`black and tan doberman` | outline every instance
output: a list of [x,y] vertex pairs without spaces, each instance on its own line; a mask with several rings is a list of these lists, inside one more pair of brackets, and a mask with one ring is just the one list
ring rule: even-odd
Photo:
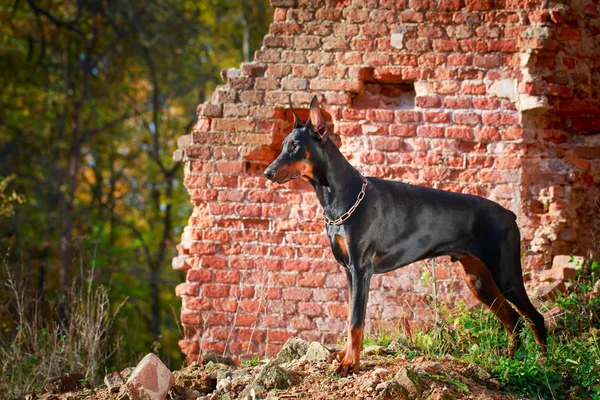
[[345,268],[350,293],[348,339],[345,348],[334,356],[341,362],[337,372],[345,376],[350,372],[357,372],[359,367],[369,286],[371,276],[394,270],[419,260],[445,255],[462,264],[465,272],[466,282],[472,293],[500,319],[510,337],[509,353],[513,354],[519,339],[520,315],[526,318],[541,348],[545,351],[547,333],[542,315],[534,308],[525,290],[520,260],[520,236],[515,214],[496,203],[480,197],[450,192],[371,177],[365,178],[348,162],[329,137],[326,121],[315,95],[311,103],[308,122],[303,123],[294,111],[295,121],[293,129],[284,141],[281,153],[263,173],[268,179],[282,184],[300,176],[311,183],[323,208],[327,234],[336,260]]

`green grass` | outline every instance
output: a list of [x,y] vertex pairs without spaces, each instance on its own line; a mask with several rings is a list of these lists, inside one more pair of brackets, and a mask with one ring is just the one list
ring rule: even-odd
[[572,292],[559,297],[547,307],[561,306],[562,314],[549,327],[548,352],[542,355],[528,328],[523,329],[521,346],[514,357],[507,357],[508,340],[503,327],[491,313],[482,308],[470,310],[463,306],[447,312],[446,323],[440,323],[428,332],[420,331],[412,334],[412,344],[431,357],[439,357],[450,353],[460,361],[476,363],[486,368],[511,391],[530,398],[545,399],[589,398],[595,400],[600,400],[600,296],[592,294],[594,285],[600,278],[600,266],[595,262],[591,262],[572,284]]

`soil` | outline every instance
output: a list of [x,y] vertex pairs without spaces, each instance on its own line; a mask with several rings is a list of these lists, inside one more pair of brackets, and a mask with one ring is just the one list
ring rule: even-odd
[[[502,385],[484,369],[477,365],[461,363],[449,356],[439,360],[417,355],[397,343],[386,348],[376,348],[363,355],[359,372],[344,378],[335,374],[337,362],[329,363],[324,360],[324,353],[330,351],[317,343],[312,343],[322,351],[302,357],[307,351],[308,343],[297,339],[296,344],[286,345],[275,359],[252,366],[235,366],[213,361],[200,365],[195,363],[178,371],[174,371],[175,383],[166,399],[184,400],[283,399],[318,399],[325,400],[354,399],[401,400],[506,399],[521,399],[502,390]],[[84,389],[79,391],[57,394],[48,393],[36,398],[47,400],[114,400],[123,398],[115,387],[113,394],[105,386],[94,389]]]

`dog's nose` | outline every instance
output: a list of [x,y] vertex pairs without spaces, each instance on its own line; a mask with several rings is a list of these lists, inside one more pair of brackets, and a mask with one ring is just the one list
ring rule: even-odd
[[267,168],[264,172],[265,177],[270,180],[272,180],[275,176],[275,170],[270,168]]

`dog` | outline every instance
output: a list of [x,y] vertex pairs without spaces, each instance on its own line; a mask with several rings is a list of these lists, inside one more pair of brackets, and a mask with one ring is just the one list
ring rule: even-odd
[[394,270],[414,262],[443,255],[449,255],[453,261],[459,261],[464,268],[467,284],[474,296],[489,308],[503,324],[509,336],[509,354],[513,355],[519,343],[520,317],[526,318],[537,342],[545,353],[547,336],[543,317],[532,304],[524,288],[520,258],[520,236],[515,214],[496,203],[481,197],[456,193],[371,177],[363,177],[344,157],[329,136],[326,120],[315,95],[311,102],[308,119],[304,124],[290,105],[295,119],[293,129],[283,142],[281,153],[264,171],[265,178],[280,184],[301,177],[312,184],[324,212],[323,217],[334,256],[346,273],[350,297],[347,341],[344,349],[332,356],[340,362],[336,373],[346,376],[359,369],[370,280],[372,276]]

